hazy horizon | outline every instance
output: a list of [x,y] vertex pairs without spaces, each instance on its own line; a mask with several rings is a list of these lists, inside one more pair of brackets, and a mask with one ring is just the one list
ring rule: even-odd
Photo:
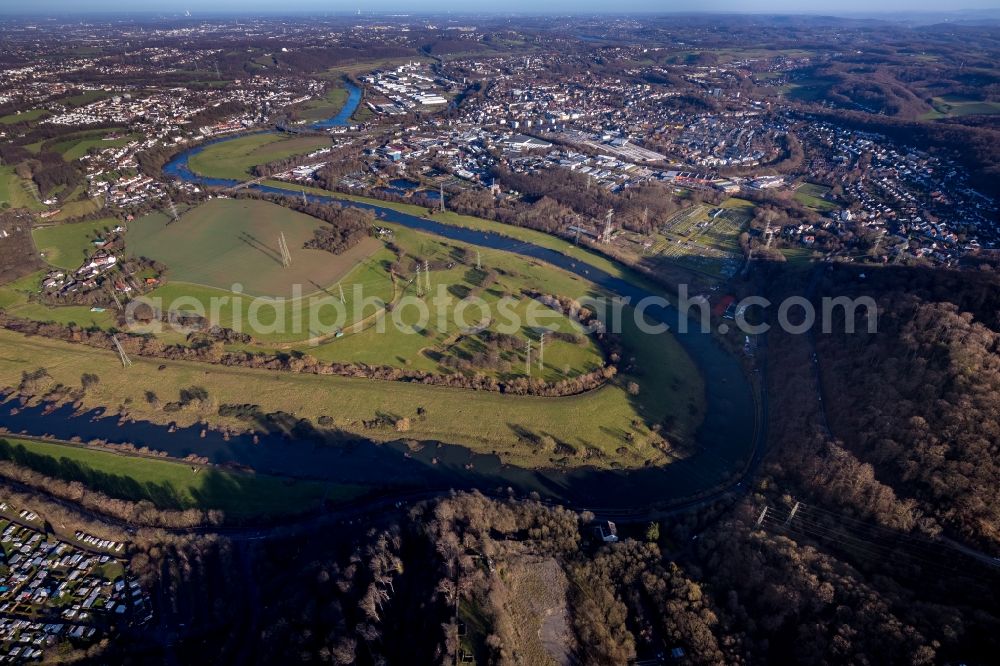
[[929,0],[883,0],[875,10],[868,0],[831,0],[806,6],[793,0],[709,0],[673,2],[666,3],[661,0],[622,0],[609,7],[608,3],[595,0],[549,0],[541,10],[538,3],[531,0],[510,0],[501,6],[491,2],[457,2],[453,0],[359,0],[334,7],[321,0],[290,0],[275,8],[275,3],[264,0],[212,0],[197,2],[170,0],[149,0],[137,8],[135,3],[118,0],[94,0],[83,5],[75,0],[39,0],[34,3],[0,6],[0,15],[74,15],[119,13],[183,15],[188,10],[192,16],[267,14],[271,15],[310,14],[349,15],[359,12],[370,15],[407,14],[415,15],[451,13],[457,15],[488,14],[572,15],[640,13],[644,14],[709,13],[811,15],[859,15],[882,16],[896,14],[911,14],[954,15],[968,12],[1000,10],[1000,0],[967,0],[961,7],[942,9],[940,4]]

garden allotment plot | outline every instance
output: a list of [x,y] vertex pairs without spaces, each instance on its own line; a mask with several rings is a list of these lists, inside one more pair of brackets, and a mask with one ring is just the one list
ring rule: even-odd
[[743,258],[739,242],[739,235],[749,223],[753,214],[753,203],[740,199],[729,199],[720,206],[701,204],[682,210],[669,219],[661,229],[661,236],[653,248],[654,252],[670,259],[685,268],[716,278],[730,278],[738,271]]

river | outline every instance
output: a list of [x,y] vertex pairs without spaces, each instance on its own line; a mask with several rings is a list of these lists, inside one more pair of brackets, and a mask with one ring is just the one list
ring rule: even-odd
[[[667,466],[625,470],[598,470],[590,468],[530,470],[502,464],[496,456],[473,453],[464,447],[431,443],[414,452],[401,443],[381,444],[333,436],[311,440],[293,440],[281,435],[261,435],[256,445],[248,435],[225,439],[221,433],[210,431],[202,438],[200,426],[168,432],[166,427],[141,422],[120,424],[118,418],[94,413],[76,416],[68,405],[46,415],[40,406],[11,414],[10,404],[0,410],[0,423],[15,433],[126,442],[165,451],[176,458],[194,453],[218,464],[237,463],[264,473],[386,487],[420,490],[460,488],[489,490],[510,487],[522,493],[533,491],[550,500],[598,510],[621,511],[680,502],[729,482],[743,481],[759,462],[761,452],[755,427],[755,407],[752,390],[739,361],[711,336],[693,331],[674,335],[698,367],[706,382],[706,416],[696,435],[696,446],[693,455]],[[452,226],[375,205],[343,201],[333,196],[309,195],[309,200],[353,205],[371,209],[390,222],[469,245],[511,252],[537,259],[576,274],[612,292],[637,301],[652,294],[633,284],[559,252],[497,234]],[[210,186],[233,186],[237,181],[199,177],[186,166],[191,155],[230,136],[187,150],[170,161],[163,170],[169,175]],[[346,124],[361,100],[361,91],[350,85],[347,105],[335,117],[312,126],[318,129]],[[646,314],[676,330],[679,313],[672,307],[652,306]],[[260,191],[298,195],[298,190],[254,185]],[[745,468],[745,475],[733,476]]]

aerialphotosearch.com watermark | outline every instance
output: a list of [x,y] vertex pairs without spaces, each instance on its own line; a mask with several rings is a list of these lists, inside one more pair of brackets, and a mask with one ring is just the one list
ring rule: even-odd
[[797,335],[814,330],[818,323],[822,333],[831,333],[839,322],[846,333],[854,333],[860,321],[868,334],[877,332],[878,317],[876,303],[871,297],[823,297],[817,307],[809,298],[791,295],[776,304],[764,296],[749,296],[729,304],[724,314],[714,311],[712,303],[702,295],[690,296],[687,285],[680,285],[672,302],[663,296],[562,298],[555,295],[507,295],[487,300],[475,292],[459,297],[460,290],[443,284],[387,302],[381,296],[366,294],[366,285],[356,284],[347,289],[327,290],[304,296],[302,285],[294,285],[288,298],[245,295],[241,284],[233,284],[229,294],[204,299],[186,295],[166,300],[160,297],[140,296],[129,302],[124,310],[126,325],[132,330],[155,333],[170,330],[185,333],[215,325],[255,337],[301,337],[319,345],[328,338],[361,331],[387,332],[390,326],[401,334],[421,335],[432,329],[444,333],[474,334],[488,328],[511,336],[523,330],[558,330],[560,321],[569,320],[577,332],[588,335],[600,332],[622,333],[627,317],[640,332],[652,335],[673,331],[682,334],[729,333],[733,327],[745,335],[760,335],[772,329],[770,313],[775,312],[774,322],[785,332]]

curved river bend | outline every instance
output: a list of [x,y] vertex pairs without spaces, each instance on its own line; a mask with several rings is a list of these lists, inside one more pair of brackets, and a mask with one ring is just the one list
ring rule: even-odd
[[[737,359],[725,351],[712,337],[693,331],[673,334],[704,375],[706,388],[706,416],[696,435],[696,453],[669,466],[622,471],[585,468],[532,470],[501,464],[496,456],[476,454],[463,447],[430,443],[419,451],[410,452],[402,443],[375,444],[367,441],[333,442],[293,439],[278,435],[261,435],[256,446],[249,435],[226,438],[211,430],[202,438],[200,426],[168,432],[166,427],[143,422],[119,424],[117,417],[106,417],[96,412],[77,416],[68,405],[45,415],[41,407],[23,410],[13,415],[6,406],[0,414],[0,423],[16,433],[125,442],[160,450],[178,458],[194,453],[219,464],[237,463],[264,473],[385,487],[421,490],[458,488],[491,490],[509,486],[520,492],[536,491],[545,498],[579,507],[619,511],[674,504],[716,489],[746,467],[749,474],[759,461],[762,447],[756,442],[755,409],[751,387]],[[451,226],[382,207],[314,195],[309,200],[353,205],[371,209],[388,221],[465,244],[515,253],[557,266],[635,302],[651,293],[622,279],[555,251],[496,234]],[[188,159],[208,145],[232,139],[224,138],[184,151],[163,168],[168,175],[210,186],[233,186],[237,181],[199,177],[187,167]],[[313,126],[316,130],[345,124],[360,102],[362,91],[350,85],[348,103],[336,117]],[[646,314],[677,331],[678,312],[672,307],[652,306]],[[296,191],[255,184],[257,190],[299,196]]]

